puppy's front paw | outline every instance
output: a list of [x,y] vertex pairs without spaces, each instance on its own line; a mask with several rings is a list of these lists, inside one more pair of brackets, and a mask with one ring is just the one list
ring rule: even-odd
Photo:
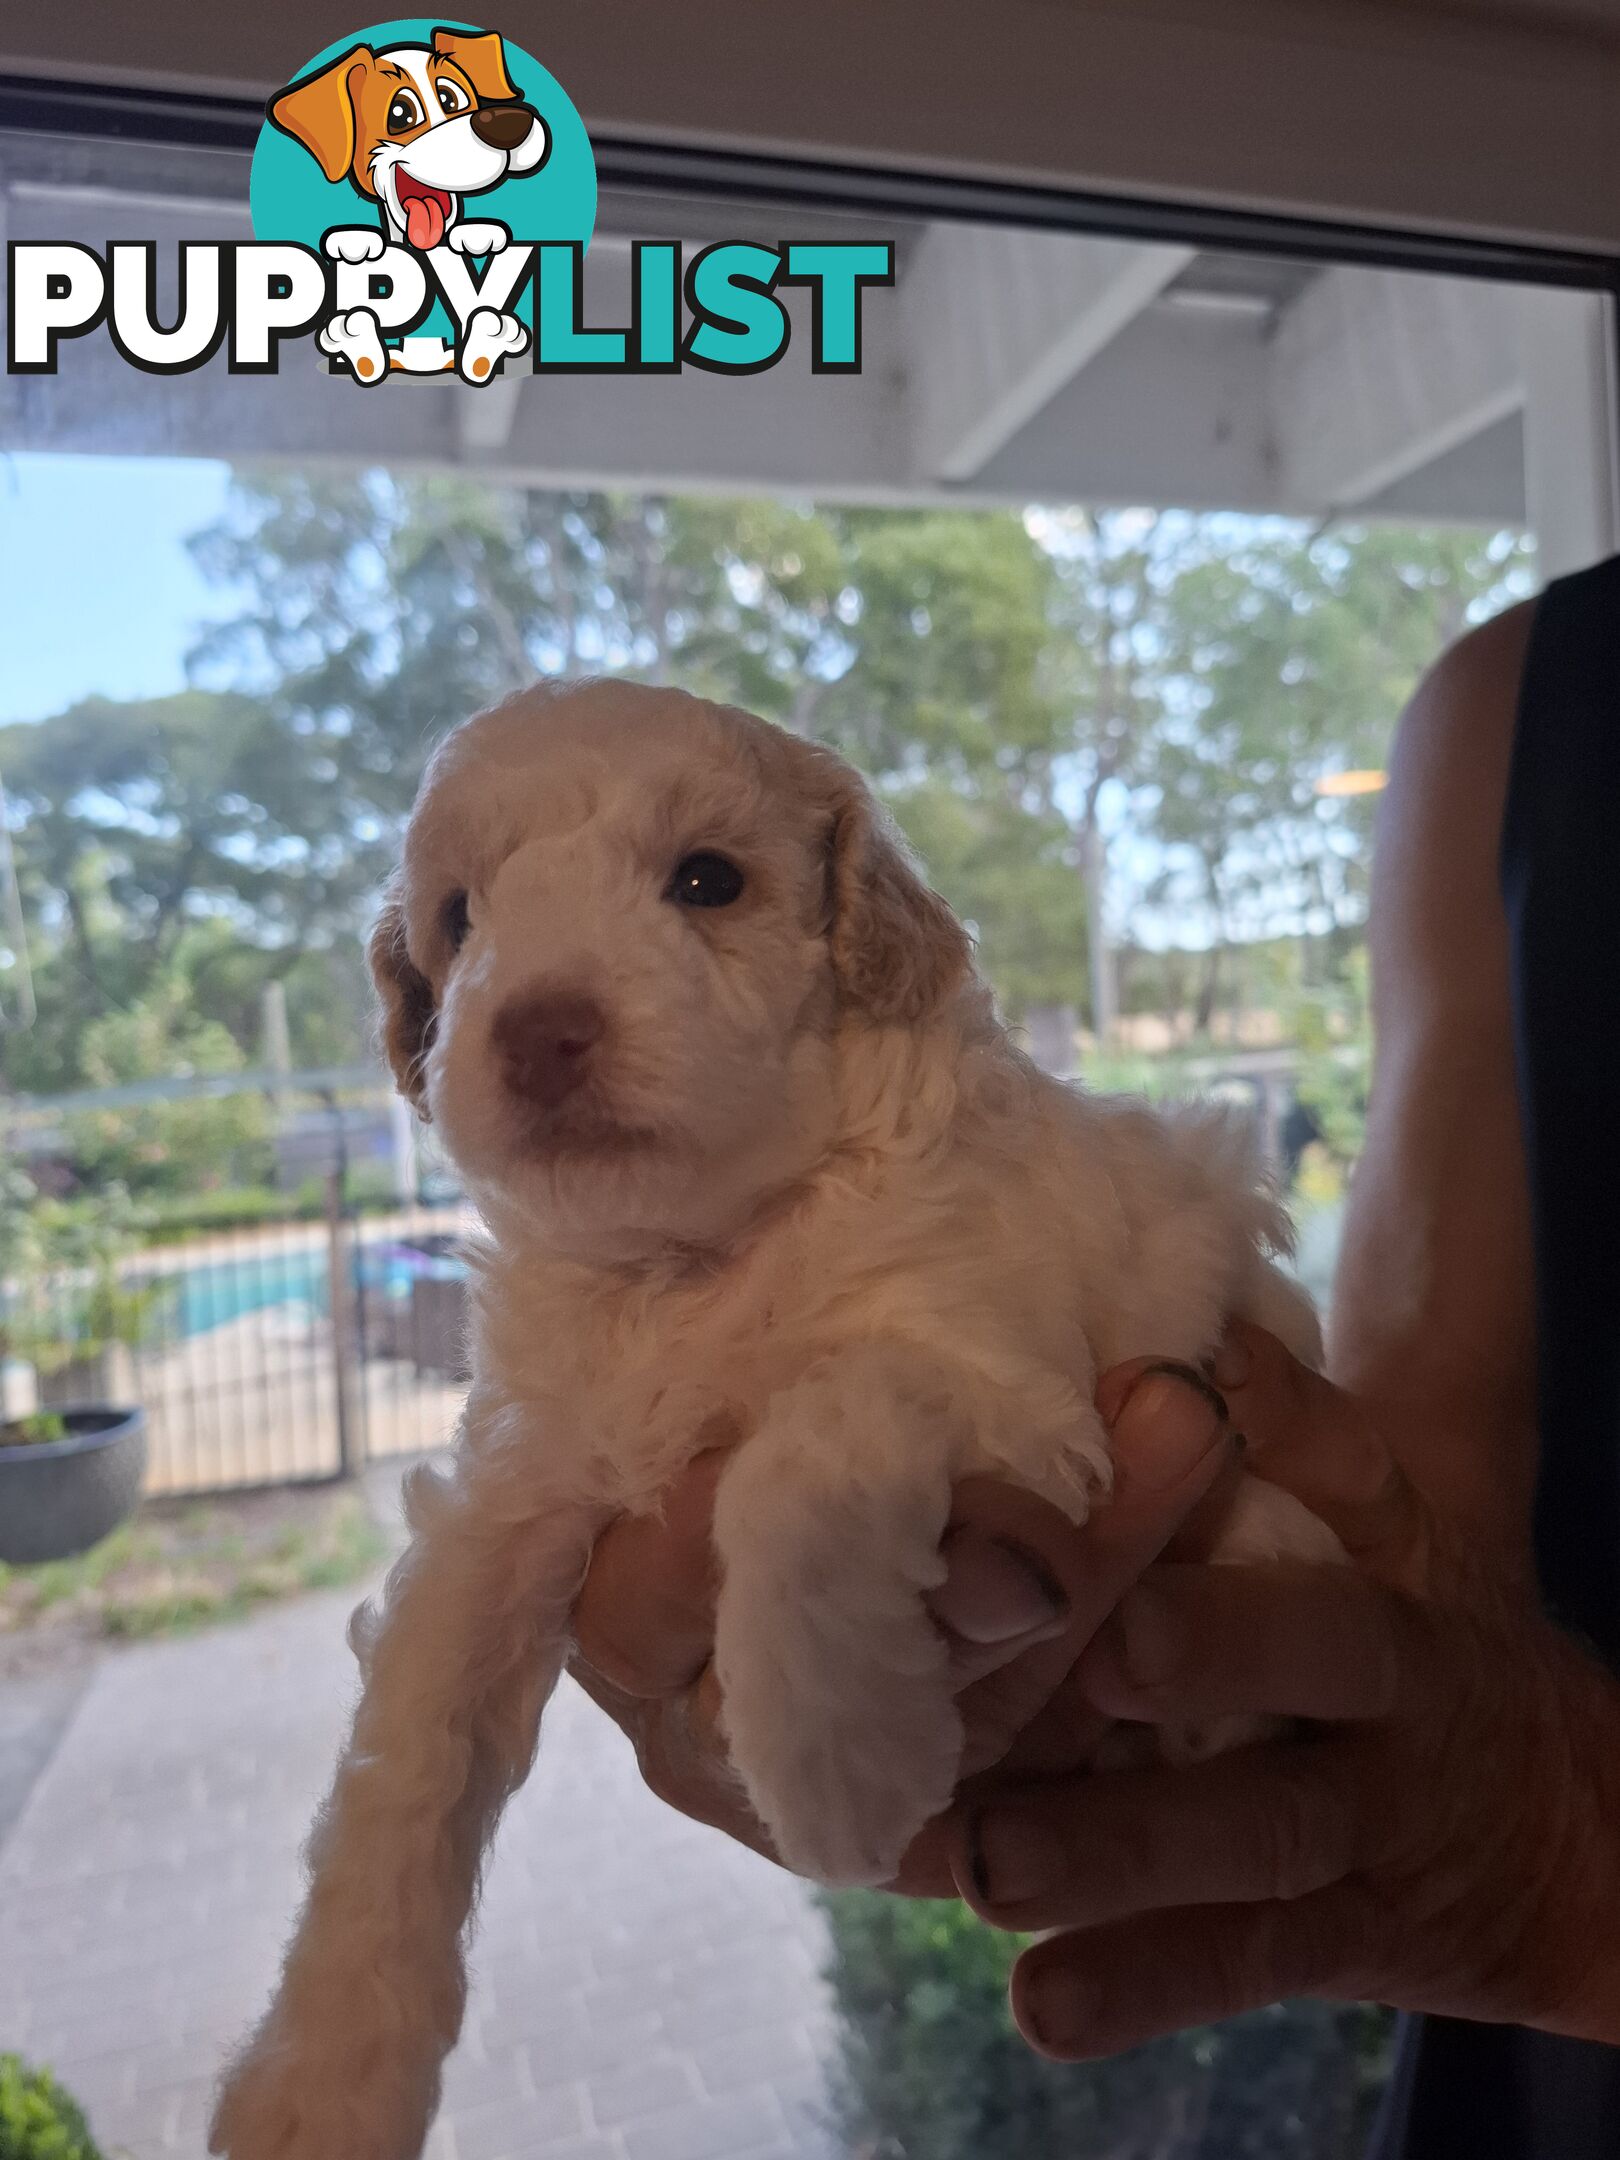
[[385,237],[378,228],[337,229],[329,232],[323,238],[323,250],[333,259],[353,266],[380,258],[386,245]]
[[[961,1760],[963,1731],[952,1696],[947,1648],[922,1599],[940,1577],[936,1527],[926,1519],[910,1552],[904,1536],[865,1537],[839,1512],[793,1506],[782,1486],[763,1496],[758,1478],[745,1534],[737,1534],[724,1485],[717,1515],[725,1577],[717,1607],[715,1661],[729,1751],[755,1809],[787,1866],[826,1885],[875,1885],[890,1881],[915,1834],[950,1802]],[[727,1483],[745,1484],[768,1464],[745,1448]]]
[[860,1691],[847,1705],[836,1708],[823,1702],[813,1714],[800,1717],[787,1702],[765,1710],[756,1695],[741,1715],[727,1695],[727,1730],[733,1758],[781,1859],[793,1872],[831,1887],[876,1887],[893,1881],[907,1848],[928,1822],[950,1804],[961,1759],[963,1729],[944,1675],[842,1670],[838,1684]]
[[503,251],[511,242],[510,230],[496,221],[466,221],[453,226],[445,233],[445,245],[462,255],[479,256]]

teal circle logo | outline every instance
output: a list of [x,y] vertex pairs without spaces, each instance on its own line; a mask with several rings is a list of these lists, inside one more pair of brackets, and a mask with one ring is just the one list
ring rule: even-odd
[[[352,304],[320,334],[322,348],[366,381],[387,370],[433,374],[456,365],[478,380],[525,347],[532,333],[532,292],[527,281],[503,304],[500,257],[511,245],[563,242],[583,251],[592,237],[598,197],[594,155],[583,123],[562,85],[529,52],[498,34],[422,16],[380,22],[323,48],[269,100],[250,170],[250,212],[256,240],[295,243],[344,266]],[[490,297],[461,342],[478,350],[469,364],[438,289],[446,273],[471,280]],[[399,321],[400,307],[419,286],[424,296],[420,319]]]

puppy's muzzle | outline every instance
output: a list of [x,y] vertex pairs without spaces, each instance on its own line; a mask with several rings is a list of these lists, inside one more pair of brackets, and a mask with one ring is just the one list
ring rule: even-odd
[[537,117],[532,109],[521,103],[476,109],[471,116],[471,128],[478,140],[490,148],[505,152],[513,151],[526,139]]
[[606,1026],[602,1009],[590,996],[573,992],[528,993],[505,1004],[496,1015],[491,1028],[492,1045],[508,1090],[525,1105],[554,1111],[589,1079]]

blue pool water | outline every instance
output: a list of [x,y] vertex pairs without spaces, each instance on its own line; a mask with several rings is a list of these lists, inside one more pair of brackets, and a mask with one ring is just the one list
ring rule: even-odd
[[[286,1305],[300,1306],[323,1316],[329,1309],[329,1262],[324,1245],[280,1252],[272,1251],[213,1260],[160,1278],[174,1285],[176,1294],[171,1324],[177,1336],[188,1339],[255,1312]],[[352,1260],[355,1286],[376,1289],[396,1298],[408,1295],[412,1281],[423,1274],[460,1276],[461,1264],[394,1245],[357,1250]]]
[[295,1302],[325,1313],[330,1302],[326,1253],[313,1249],[210,1262],[170,1278],[179,1288],[174,1324],[180,1337],[196,1336],[252,1312]]

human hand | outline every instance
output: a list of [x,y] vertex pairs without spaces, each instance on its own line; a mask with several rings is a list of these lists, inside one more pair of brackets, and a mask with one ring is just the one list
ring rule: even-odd
[[[1239,1455],[1218,1395],[1190,1369],[1138,1361],[1107,1376],[1097,1400],[1112,1430],[1116,1467],[1115,1495],[1078,1532],[1051,1506],[1011,1486],[977,1477],[959,1485],[945,1545],[948,1578],[930,1602],[950,1644],[966,1733],[964,1772],[982,1771],[1037,1740],[1082,1651],[1122,1595],[1226,1476],[1234,1475]],[[770,1848],[726,1756],[712,1656],[716,1583],[710,1537],[714,1492],[728,1455],[718,1448],[698,1457],[670,1487],[661,1516],[623,1517],[600,1538],[576,1609],[574,1677],[631,1738],[648,1787],[672,1806],[765,1852]],[[918,1895],[955,1895],[948,1854],[939,1840],[922,1840],[895,1885]],[[1068,1703],[1054,1722],[1066,1739],[1075,1732],[1076,1710]],[[1082,1712],[1098,1732],[1107,1720]]]
[[1291,1995],[1383,2000],[1398,2007],[1620,2041],[1620,1684],[1542,1617],[1528,1584],[1452,1543],[1351,1398],[1296,1363],[1270,1336],[1236,1329],[1214,1371],[1249,1439],[1248,1468],[1293,1492],[1337,1531],[1357,1564],[1349,1568],[1156,1566],[1082,1656],[1071,1688],[1086,1712],[1177,1725],[1234,1714],[1312,1720],[1312,1727],[1194,1767],[996,1782],[965,1802],[940,1836],[963,1894],[982,1916],[1008,1929],[1064,1929],[1022,1954],[1013,1979],[1014,2014],[1031,2044],[1062,2060],[1100,2056]]

